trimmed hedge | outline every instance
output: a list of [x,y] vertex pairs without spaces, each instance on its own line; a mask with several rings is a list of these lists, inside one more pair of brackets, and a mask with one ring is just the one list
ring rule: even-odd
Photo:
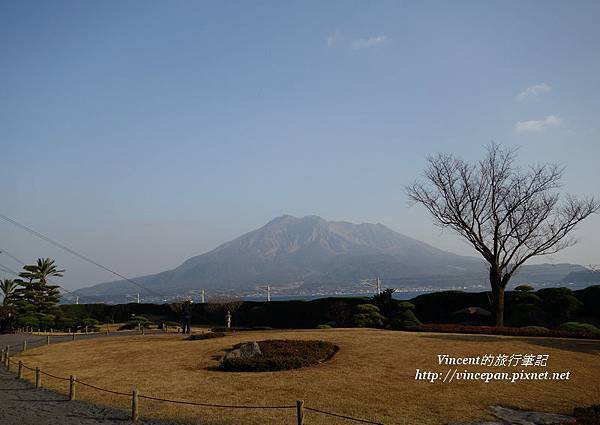
[[556,337],[569,338],[592,339],[600,339],[600,334],[596,332],[555,330],[550,330],[540,327],[504,327],[478,326],[451,324],[423,324],[411,328],[407,328],[408,331],[427,332],[452,333],[475,334],[505,335],[510,336],[541,337]]
[[558,330],[572,332],[587,332],[594,333],[600,335],[600,329],[593,325],[587,323],[573,322],[567,322],[562,324],[558,328]]
[[[267,371],[276,371],[301,368],[318,364],[330,359],[339,349],[336,345],[326,341],[314,340],[303,341],[299,340],[264,340],[258,342],[261,351],[261,355],[250,358],[234,358],[221,361],[221,370],[228,371],[262,372]],[[236,344],[233,349],[239,348],[242,344]]]
[[[246,301],[234,314],[233,322],[239,329],[253,327],[266,327],[291,329],[314,328],[321,324],[328,324],[335,327],[347,327],[355,325],[352,320],[358,309],[358,305],[372,303],[373,299],[369,297],[331,297],[307,301]],[[506,291],[505,322],[507,326],[515,327],[532,325],[553,328],[570,321],[590,323],[600,328],[600,284],[578,290],[545,288],[532,292]],[[413,313],[422,323],[455,323],[454,312],[470,307],[479,307],[491,311],[489,290],[484,292],[443,291],[420,295],[410,300],[404,301],[396,300],[390,305],[391,311],[382,314],[390,321],[396,317],[396,308],[401,309],[408,302],[415,306]],[[85,318],[94,318],[103,323],[127,323],[133,315],[147,317],[153,324],[167,321],[178,322],[180,318],[167,305],[129,303],[118,305],[92,304],[60,305],[62,314],[53,327],[66,329],[72,327],[73,323]],[[192,321],[194,326],[224,326],[224,314],[210,310],[207,304],[194,303]],[[494,325],[491,317],[481,325]],[[29,326],[39,326],[37,320]]]

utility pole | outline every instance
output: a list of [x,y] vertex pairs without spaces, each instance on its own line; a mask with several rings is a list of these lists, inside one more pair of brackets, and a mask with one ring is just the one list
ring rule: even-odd
[[79,304],[79,296],[76,296],[76,304]]
[[141,294],[137,293],[137,303],[140,304],[140,295]]
[[206,290],[202,289],[201,294],[201,303],[205,303],[205,291]]
[[271,300],[270,285],[267,285],[267,301],[270,302]]
[[376,279],[377,294],[381,294],[381,286],[380,279],[378,276]]

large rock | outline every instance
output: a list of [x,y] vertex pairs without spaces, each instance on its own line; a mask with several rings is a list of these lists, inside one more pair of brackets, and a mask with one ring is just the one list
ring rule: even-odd
[[223,361],[238,358],[244,358],[242,359],[252,358],[258,356],[262,354],[259,344],[255,341],[252,342],[244,343],[237,348],[232,350],[225,354],[222,360]]

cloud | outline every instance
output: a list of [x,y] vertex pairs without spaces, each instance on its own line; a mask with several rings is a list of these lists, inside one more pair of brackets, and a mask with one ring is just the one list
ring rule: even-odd
[[515,129],[518,132],[535,132],[544,131],[550,128],[554,128],[558,127],[562,125],[562,119],[555,115],[549,115],[541,120],[521,121],[516,124]]
[[326,43],[327,47],[332,47],[338,40],[339,36],[339,32],[337,31],[328,36],[326,39]]
[[541,95],[550,91],[552,87],[545,83],[540,83],[542,84],[533,85],[527,88],[516,96],[517,101],[521,102],[530,98],[536,98]]
[[384,43],[387,41],[387,37],[384,35],[379,35],[381,36],[371,37],[367,38],[357,39],[352,42],[352,49],[356,50],[365,49],[371,48]]

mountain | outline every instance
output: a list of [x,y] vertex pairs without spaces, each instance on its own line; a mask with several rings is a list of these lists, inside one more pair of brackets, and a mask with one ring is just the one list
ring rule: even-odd
[[[138,277],[135,281],[152,290],[166,295],[179,294],[202,289],[217,291],[251,291],[268,284],[294,293],[343,288],[357,288],[361,279],[382,276],[385,286],[406,287],[444,287],[486,283],[487,271],[482,259],[450,253],[396,232],[381,224],[356,224],[340,221],[327,221],[317,216],[296,217],[285,215],[274,219],[262,227],[221,245],[209,252],[189,259],[174,269],[153,275]],[[581,270],[581,266],[565,265],[537,265],[524,267],[517,280],[531,282],[542,280],[558,281],[571,272]],[[103,297],[141,291],[127,281],[115,281],[97,285],[77,291],[78,295]]]
[[598,270],[587,269],[576,271],[570,273],[562,279],[562,282],[569,284],[600,284],[600,271]]

